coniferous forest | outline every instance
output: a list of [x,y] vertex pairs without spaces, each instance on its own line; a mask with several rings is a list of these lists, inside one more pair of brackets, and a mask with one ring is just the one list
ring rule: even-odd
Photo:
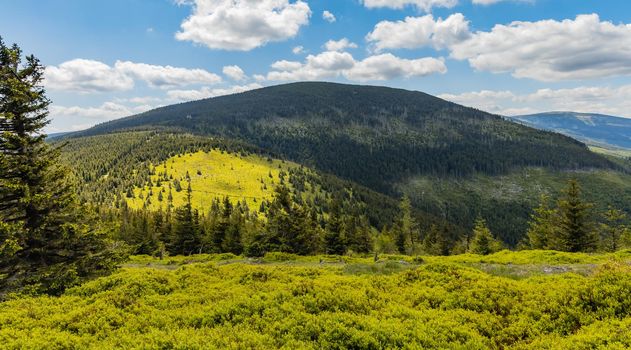
[[100,348],[316,348],[339,349],[422,348],[533,348],[631,348],[631,165],[628,159],[592,153],[585,144],[559,134],[532,129],[497,116],[417,92],[378,87],[309,82],[274,86],[237,94],[164,107],[58,137],[45,136],[50,103],[43,85],[44,67],[37,58],[0,41],[0,348]]

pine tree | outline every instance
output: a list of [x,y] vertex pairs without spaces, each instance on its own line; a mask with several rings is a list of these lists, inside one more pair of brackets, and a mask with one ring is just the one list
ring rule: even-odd
[[601,248],[606,251],[613,252],[620,250],[623,238],[629,234],[629,228],[624,223],[626,216],[622,211],[613,208],[609,208],[603,215],[604,222],[600,223],[601,235]]
[[42,83],[44,68],[34,56],[27,56],[23,63],[22,52],[18,46],[7,47],[0,37],[0,280],[0,296],[11,290],[57,294],[87,278],[108,272],[114,268],[122,253],[102,232],[93,229],[91,223],[77,203],[75,196],[76,191],[69,178],[67,169],[60,165],[59,150],[48,145],[42,130],[48,123],[48,108],[50,101],[46,98]]
[[399,214],[392,229],[395,236],[395,242],[400,253],[405,254],[412,254],[415,249],[415,243],[418,233],[418,225],[412,215],[412,208],[410,200],[407,196],[404,196],[401,201],[399,207]]
[[481,218],[476,219],[476,220],[471,241],[469,245],[469,253],[477,254],[482,255],[487,255],[499,251],[501,248],[501,243],[494,238],[491,232],[487,226],[485,220]]
[[564,197],[559,200],[558,204],[560,217],[559,226],[559,233],[560,249],[570,252],[593,251],[596,247],[597,240],[593,230],[593,225],[590,219],[590,210],[592,205],[583,201],[581,197],[581,190],[577,180],[569,180],[568,186],[564,192]]
[[526,234],[526,240],[525,245],[531,249],[558,249],[559,245],[558,238],[559,227],[558,212],[555,208],[551,208],[549,204],[549,198],[546,194],[540,196],[540,203],[538,207],[534,209],[534,213],[531,215],[531,219],[528,224],[528,230]]
[[347,247],[345,227],[342,217],[340,205],[337,201],[333,201],[330,207],[330,211],[324,238],[325,252],[328,254],[342,255],[346,253]]
[[446,236],[446,232],[442,231],[436,224],[432,224],[423,241],[422,245],[424,253],[432,255],[449,255],[449,249],[448,242]]
[[175,253],[189,255],[197,252],[201,245],[201,236],[197,211],[192,208],[191,194],[192,190],[189,182],[187,190],[186,201],[184,205],[176,209],[175,214],[175,225],[171,250]]

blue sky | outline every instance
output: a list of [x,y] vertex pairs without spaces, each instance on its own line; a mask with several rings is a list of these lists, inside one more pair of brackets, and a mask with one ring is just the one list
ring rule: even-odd
[[631,2],[624,0],[223,0],[120,0],[98,1],[70,0],[0,0],[0,34],[6,43],[19,43],[25,52],[35,54],[47,66],[45,86],[52,101],[50,132],[77,130],[105,121],[164,105],[300,80],[317,80],[389,86],[422,91],[464,104],[501,114],[521,114],[552,110],[569,110],[606,113],[631,117]]

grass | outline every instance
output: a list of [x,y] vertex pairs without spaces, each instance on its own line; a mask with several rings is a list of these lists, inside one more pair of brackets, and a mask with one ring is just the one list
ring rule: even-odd
[[[609,254],[574,254],[543,251],[517,252],[504,251],[490,256],[416,257],[381,255],[376,263],[371,256],[322,256],[302,257],[289,254],[275,253],[253,260],[228,254],[174,257],[158,260],[145,256],[132,257],[128,265],[112,275],[95,280],[70,290],[60,297],[24,297],[0,303],[0,349],[371,349],[392,348],[499,349],[622,349],[631,347],[631,251]],[[504,269],[561,268],[547,274],[528,274],[515,278]],[[591,265],[589,271],[577,273],[570,268]]]
[[[186,190],[188,185],[187,172],[189,176],[192,190],[192,206],[199,209],[208,209],[215,198],[229,197],[232,202],[245,200],[250,208],[258,210],[261,201],[272,198],[276,186],[280,181],[279,175],[282,170],[286,171],[291,167],[295,167],[295,164],[273,159],[266,159],[256,155],[242,156],[238,154],[213,150],[209,152],[202,151],[175,156],[162,163],[155,165],[155,175],[151,176],[154,187],[134,188],[134,198],[127,198],[128,206],[135,209],[140,209],[150,200],[147,208],[151,210],[166,209],[170,185],[173,198],[173,205],[177,207],[183,205],[186,199]],[[176,180],[180,182],[182,190],[178,192],[175,185]],[[158,180],[165,178],[169,179],[157,186]],[[157,198],[162,191],[162,202]]]

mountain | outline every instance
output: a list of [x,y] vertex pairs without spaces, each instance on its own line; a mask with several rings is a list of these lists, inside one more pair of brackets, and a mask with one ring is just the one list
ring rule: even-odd
[[570,112],[548,112],[538,114],[515,116],[511,118],[519,122],[539,129],[553,131],[575,138],[584,142],[598,146],[613,147],[618,148],[631,149],[631,119],[607,115]]
[[[337,188],[361,188],[369,211],[379,215],[372,222],[387,223],[389,215],[380,213],[383,206],[390,214],[394,208],[391,203],[406,194],[423,217],[440,218],[467,233],[477,216],[486,218],[492,231],[510,245],[515,245],[524,234],[529,216],[541,193],[558,195],[569,178],[578,177],[585,188],[586,197],[602,206],[612,205],[631,212],[631,177],[626,172],[626,164],[592,152],[581,142],[555,132],[543,131],[506,120],[502,117],[452,103],[421,92],[381,87],[310,82],[281,85],[225,96],[173,105],[101,124],[87,130],[65,136],[70,143],[67,154],[70,163],[84,170],[80,163],[88,162],[91,170],[83,173],[86,183],[95,182],[102,188],[127,189],[135,180],[138,187],[143,185],[142,181],[129,178],[125,174],[147,174],[147,162],[162,162],[177,154],[195,151],[206,143],[223,144],[227,142],[293,162],[335,179],[332,183],[349,182]],[[197,135],[182,146],[174,146],[167,135],[183,134]],[[149,144],[141,134],[130,130],[159,133]],[[120,137],[127,137],[130,147],[112,147]],[[100,152],[105,153],[106,162],[90,155]],[[112,172],[106,167],[125,162]],[[377,194],[390,199],[387,205]]]
[[445,176],[466,176],[479,172],[494,175],[529,166],[540,166],[557,169],[610,168],[617,166],[605,158],[589,151],[585,145],[570,138],[549,132],[544,132],[506,121],[501,117],[451,103],[424,93],[383,87],[346,85],[330,83],[309,82],[288,84],[264,88],[243,93],[172,105],[99,125],[74,135],[94,135],[133,128],[140,129],[166,128],[242,141],[281,155],[291,160],[359,183],[385,193],[393,193],[392,184],[413,175],[430,174]]

